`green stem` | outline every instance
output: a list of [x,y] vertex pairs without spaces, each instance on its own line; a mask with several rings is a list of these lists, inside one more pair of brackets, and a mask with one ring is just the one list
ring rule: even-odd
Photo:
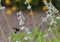
[[[4,8],[2,11],[3,14],[2,14],[7,24],[9,31],[9,37],[11,33],[10,29],[11,31],[11,26],[10,26],[7,18],[4,12]],[[9,39],[9,41],[10,41],[10,40]]]
[[4,10],[2,10],[2,13],[4,14],[2,14],[6,22],[9,29],[9,35],[10,33],[11,26],[10,26],[7,18],[4,12]]
[[5,39],[5,35],[1,26],[0,24],[0,31],[1,29],[2,36],[5,42],[6,41],[7,42],[6,37]]
[[44,23],[42,22],[41,21],[37,27],[38,28]]
[[[36,24],[35,26],[35,23],[34,16],[31,16],[33,23],[35,29]],[[30,10],[32,10],[31,8]]]

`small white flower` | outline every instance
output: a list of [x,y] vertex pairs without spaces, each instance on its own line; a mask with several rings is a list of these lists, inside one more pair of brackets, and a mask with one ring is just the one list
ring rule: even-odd
[[26,27],[25,30],[27,34],[27,35],[31,34],[30,29]]
[[25,18],[22,12],[21,11],[16,14],[20,16],[18,16],[19,24],[20,25],[24,25]]
[[1,6],[0,9],[4,9],[6,8]]
[[10,35],[9,38],[10,39],[11,39]]
[[17,17],[19,15],[23,15],[22,11],[20,11],[17,13]]
[[17,15],[18,17],[18,12]]
[[57,22],[58,21],[54,21],[55,25]]
[[27,3],[28,2],[24,2],[25,6]]
[[28,2],[28,0],[27,0],[23,3],[27,4]]
[[22,30],[23,30],[27,27],[24,26],[19,28],[21,29]]
[[51,7],[54,12],[56,13],[60,12],[54,7],[54,4],[53,6],[51,2]]
[[47,18],[51,16],[51,14],[47,14]]
[[19,25],[24,25],[24,21],[22,20],[20,20]]
[[18,41],[17,41],[15,42],[20,42]]
[[50,25],[54,24],[52,23],[54,22],[50,22]]
[[46,22],[47,21],[47,17],[43,18],[42,16],[42,22]]
[[27,9],[31,9],[31,7],[32,6],[28,5]]
[[58,17],[57,15],[56,19],[60,19],[59,15]]
[[46,0],[44,0],[44,3],[48,9],[48,4]]
[[27,35],[31,34],[30,30],[29,32],[28,30]]
[[24,37],[24,40],[29,40],[29,37]]
[[58,23],[57,22],[56,20],[55,22],[53,18],[52,21],[51,20],[50,25]]
[[8,40],[9,38],[9,42],[11,42],[11,37],[9,35]]
[[29,28],[25,28],[25,31],[30,31]]
[[34,38],[26,36],[25,38],[24,36],[24,40],[30,40],[34,39]]
[[43,35],[43,37],[47,37],[49,35],[47,34],[45,35]]
[[26,0],[26,3],[28,3],[28,0]]

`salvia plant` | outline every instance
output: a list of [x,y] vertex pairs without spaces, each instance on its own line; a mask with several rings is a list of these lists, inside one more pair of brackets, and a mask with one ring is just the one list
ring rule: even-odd
[[[37,26],[35,25],[34,16],[34,15],[31,8],[32,7],[29,3],[28,1],[30,0],[25,0],[27,1],[23,3],[26,5],[28,4],[27,8],[30,12],[30,14],[29,14],[32,18],[34,29],[30,30],[30,27],[25,26],[25,18],[23,13],[21,12],[23,11],[19,11],[17,14],[17,16],[19,23],[21,32],[20,30],[20,33],[18,29],[15,29],[19,32],[14,32],[14,30],[10,30],[12,31],[9,36],[8,40],[10,41],[8,42],[60,42],[60,16],[55,16],[55,13],[56,15],[59,11],[53,6],[55,5],[52,5],[51,0],[49,1],[51,2],[46,2],[48,1],[44,0],[44,3],[47,9],[46,13],[46,17],[42,17],[41,21],[42,19],[42,22]],[[44,22],[47,22],[46,28],[47,29],[43,31],[43,30],[40,31],[38,30],[39,28]],[[10,27],[10,26],[9,25],[9,27]]]

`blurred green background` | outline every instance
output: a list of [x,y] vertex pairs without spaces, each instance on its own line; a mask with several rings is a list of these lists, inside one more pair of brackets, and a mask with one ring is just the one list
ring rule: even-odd
[[[13,5],[17,6],[17,8],[22,10],[27,9],[26,7],[28,6],[24,4],[25,0],[10,0],[11,4],[9,5],[8,6],[5,2],[5,0],[2,0],[1,4],[2,2],[2,6],[8,7],[12,7]],[[41,10],[44,5],[42,1],[43,0],[31,0],[30,6],[31,5],[33,10],[36,9]],[[53,5],[59,10],[60,10],[60,0],[52,0]],[[49,2],[51,0],[46,0]]]

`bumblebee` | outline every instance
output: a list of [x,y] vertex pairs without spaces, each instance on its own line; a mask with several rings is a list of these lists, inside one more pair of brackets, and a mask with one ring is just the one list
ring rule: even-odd
[[14,27],[13,28],[15,31],[15,33],[19,32],[19,29]]

